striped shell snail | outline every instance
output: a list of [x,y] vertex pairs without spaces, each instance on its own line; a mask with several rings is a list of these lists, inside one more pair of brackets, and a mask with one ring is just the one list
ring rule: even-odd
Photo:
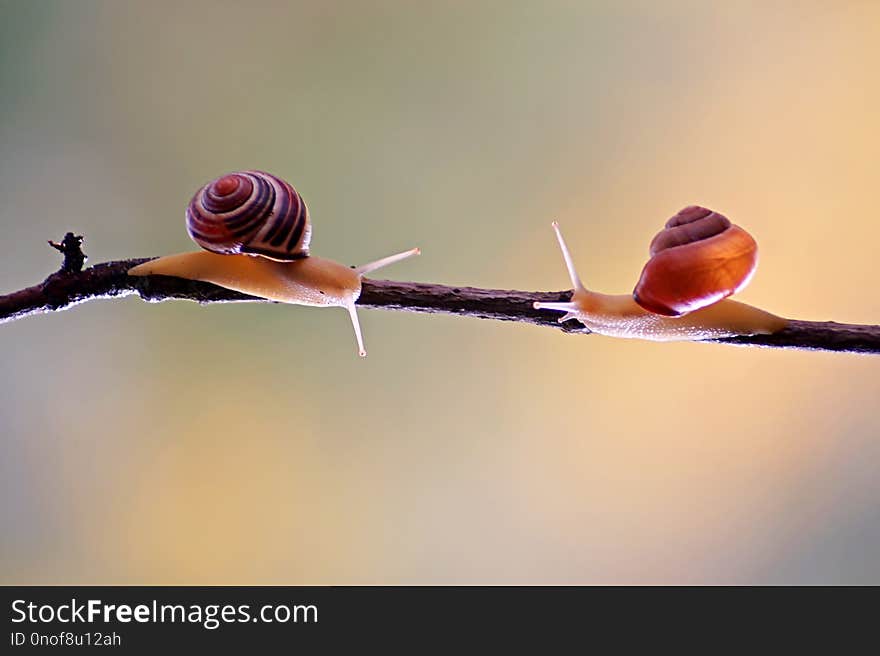
[[533,307],[565,313],[558,322],[576,319],[593,332],[610,336],[661,341],[696,340],[759,334],[773,334],[786,326],[786,320],[763,310],[726,298],[748,285],[757,264],[757,244],[749,234],[722,215],[702,207],[690,206],[678,212],[652,240],[649,258],[632,295],[609,295],[588,291],[581,282],[574,266],[572,257],[557,223],[553,225],[573,287],[571,302],[536,302]]
[[207,184],[196,193],[186,211],[187,230],[193,240],[206,250],[163,257],[133,267],[127,274],[136,276],[165,275],[208,282],[233,290],[279,302],[301,305],[343,307],[348,311],[353,325],[360,355],[366,355],[355,305],[361,293],[361,280],[366,274],[419,253],[419,249],[412,249],[354,268],[308,254],[311,228],[307,206],[296,190],[282,179],[262,171],[250,170],[227,174]]
[[275,176],[259,171],[243,171],[221,177],[199,189],[187,207],[186,214],[187,231],[193,240],[206,250],[223,254],[236,254],[241,253],[265,256],[278,261],[289,261],[307,257],[311,234],[311,227],[308,209],[302,198],[290,184]]

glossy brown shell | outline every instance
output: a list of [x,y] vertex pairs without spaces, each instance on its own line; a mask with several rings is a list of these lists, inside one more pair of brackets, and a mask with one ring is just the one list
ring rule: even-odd
[[650,245],[650,259],[645,266],[633,293],[636,302],[650,312],[670,316],[679,316],[713,304],[735,293],[747,285],[757,265],[757,243],[747,232],[717,212],[698,206],[688,206],[667,221],[665,228],[655,236]]
[[241,253],[259,255],[282,261],[293,260],[308,256],[311,229],[308,209],[304,201],[292,186],[282,179],[262,171],[250,170],[231,173],[216,179],[199,189],[187,207],[186,216],[187,230],[193,240],[208,251],[224,254],[236,254]]

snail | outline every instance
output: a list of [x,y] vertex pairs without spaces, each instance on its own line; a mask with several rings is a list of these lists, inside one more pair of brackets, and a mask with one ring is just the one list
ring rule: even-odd
[[127,273],[134,276],[163,275],[209,282],[228,289],[275,301],[298,305],[343,307],[348,311],[354,330],[360,356],[366,356],[355,304],[360,295],[362,276],[421,252],[416,248],[380,259],[357,267],[350,267],[309,254],[311,227],[308,209],[300,194],[284,180],[263,171],[248,170],[228,174],[209,182],[197,191],[186,210],[187,230],[192,239],[205,250],[162,257],[133,267]]
[[593,332],[609,336],[660,341],[697,340],[760,334],[772,334],[785,328],[786,320],[763,310],[726,298],[748,285],[757,265],[757,243],[747,232],[718,213],[699,206],[689,206],[678,212],[653,239],[650,246],[650,256],[632,295],[608,295],[586,290],[577,273],[572,258],[557,222],[552,223],[573,287],[571,302],[535,302],[534,308],[565,313],[558,322],[576,319]]

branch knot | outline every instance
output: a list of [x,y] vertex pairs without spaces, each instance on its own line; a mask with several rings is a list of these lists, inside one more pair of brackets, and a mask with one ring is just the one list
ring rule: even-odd
[[76,273],[81,271],[88,256],[82,252],[83,235],[76,235],[72,232],[67,232],[60,244],[49,239],[48,244],[60,252],[64,255],[63,263],[59,271],[61,273]]

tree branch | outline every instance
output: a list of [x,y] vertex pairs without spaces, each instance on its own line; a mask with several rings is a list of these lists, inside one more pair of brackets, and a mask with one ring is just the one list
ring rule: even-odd
[[[82,239],[69,232],[62,244],[54,246],[65,254],[65,263],[59,271],[49,276],[43,283],[0,297],[0,324],[31,315],[61,310],[86,301],[138,294],[144,301],[155,302],[177,299],[196,301],[201,304],[228,302],[269,302],[264,300],[221,288],[211,284],[164,276],[128,277],[128,269],[153,258],[142,258],[105,262],[80,271],[84,257],[80,246]],[[588,330],[575,320],[559,325],[557,313],[535,310],[531,305],[536,302],[570,301],[571,291],[553,292],[527,292],[365,279],[358,305],[362,307],[428,313],[443,313],[497,320],[521,322],[558,329],[571,333],[588,334]],[[875,354],[880,354],[880,326],[792,320],[785,329],[775,334],[707,340],[726,344]]]

